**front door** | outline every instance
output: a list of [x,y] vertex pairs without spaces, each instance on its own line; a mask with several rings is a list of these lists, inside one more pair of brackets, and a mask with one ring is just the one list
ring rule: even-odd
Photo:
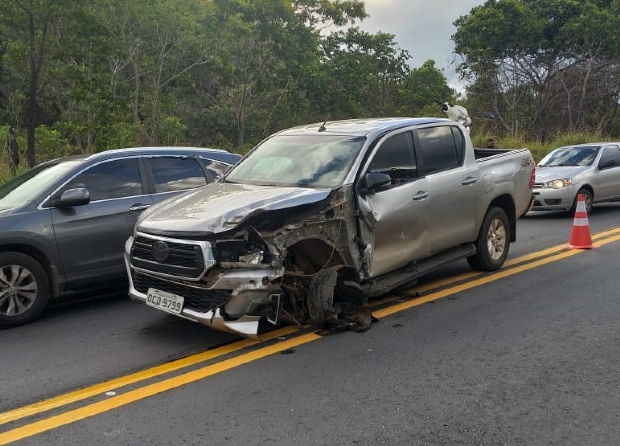
[[153,204],[152,199],[143,185],[139,158],[127,158],[107,161],[91,166],[72,179],[60,191],[79,186],[87,187],[91,198],[90,204],[68,208],[51,208],[55,234],[64,269],[70,286],[77,281],[85,281],[95,286],[108,281],[111,276],[124,277],[125,273],[123,258],[124,243],[133,232],[136,221],[140,211]]
[[427,179],[419,178],[411,131],[404,131],[387,137],[377,146],[361,177],[370,172],[388,173],[393,181],[384,189],[371,194],[360,194],[359,201],[362,221],[360,222],[363,241],[366,245],[364,249],[369,277],[376,277],[404,266],[413,261],[426,257],[429,253],[428,220],[430,205],[430,199]]
[[595,192],[595,201],[602,200],[618,197],[620,196],[620,149],[615,145],[611,145],[604,148],[598,166],[599,171],[594,181]]

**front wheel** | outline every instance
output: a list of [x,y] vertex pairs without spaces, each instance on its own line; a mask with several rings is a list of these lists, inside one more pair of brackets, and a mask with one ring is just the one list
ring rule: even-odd
[[498,269],[503,265],[508,254],[510,241],[510,227],[508,218],[504,210],[498,207],[493,207],[488,210],[482,223],[476,243],[477,253],[467,258],[468,263],[473,269],[483,271],[494,271]]
[[589,215],[591,211],[593,202],[593,198],[592,194],[589,189],[581,188],[575,197],[573,204],[570,211],[571,215],[574,216],[577,208],[578,198],[580,194],[584,196],[585,207],[586,209],[586,214]]
[[47,275],[43,267],[31,257],[17,252],[5,252],[0,254],[0,328],[8,328],[28,323],[34,320],[43,312],[49,297],[49,287]]

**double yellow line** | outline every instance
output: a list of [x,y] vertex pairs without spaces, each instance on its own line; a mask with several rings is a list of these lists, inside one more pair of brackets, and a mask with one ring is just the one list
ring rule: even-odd
[[[319,334],[303,332],[286,340],[286,336],[298,331],[297,327],[286,327],[269,333],[261,341],[243,340],[221,347],[154,367],[12,410],[0,414],[1,425],[89,399],[99,399],[94,402],[0,433],[0,446],[45,432],[137,401],[208,377],[277,353],[320,339]],[[507,261],[503,269],[493,274],[467,273],[411,289],[422,296],[407,301],[394,297],[377,302],[373,315],[379,319],[428,302],[433,301],[540,266],[578,254],[584,250],[566,250],[564,244]],[[249,351],[200,368],[117,394],[119,389],[173,372],[240,352],[250,349]],[[593,239],[600,246],[620,240],[620,228],[596,234]],[[250,350],[267,341],[276,341],[265,346]]]

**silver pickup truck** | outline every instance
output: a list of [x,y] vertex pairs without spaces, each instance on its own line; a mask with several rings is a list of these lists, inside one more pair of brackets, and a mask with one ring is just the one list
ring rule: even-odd
[[529,150],[475,150],[464,125],[443,118],[386,118],[316,123],[282,131],[261,142],[220,181],[155,206],[141,214],[134,234],[125,245],[125,259],[130,281],[130,297],[155,308],[218,329],[256,338],[265,324],[312,323],[326,330],[365,329],[372,322],[367,300],[414,282],[417,278],[448,263],[465,258],[476,270],[492,271],[501,267],[516,236],[516,221],[530,206],[534,181],[534,162]]

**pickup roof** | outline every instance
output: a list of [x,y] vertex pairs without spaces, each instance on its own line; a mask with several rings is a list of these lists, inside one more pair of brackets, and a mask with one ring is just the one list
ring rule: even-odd
[[125,245],[125,259],[130,281],[130,297],[156,308],[218,329],[256,338],[265,320],[273,324],[311,322],[325,330],[364,329],[372,322],[367,300],[412,283],[421,276],[448,263],[465,258],[476,270],[491,271],[502,267],[512,242],[516,241],[516,221],[530,207],[534,177],[534,162],[529,150],[474,149],[466,128],[458,122],[440,118],[384,118],[317,123],[281,131],[261,142],[220,181],[155,206],[141,214],[134,234]]

